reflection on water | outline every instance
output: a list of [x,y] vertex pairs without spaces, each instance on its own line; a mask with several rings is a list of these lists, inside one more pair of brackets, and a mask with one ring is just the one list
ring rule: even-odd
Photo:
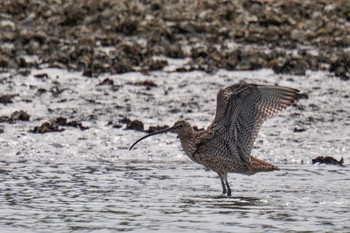
[[261,198],[253,197],[241,197],[235,196],[227,197],[226,195],[216,196],[201,195],[199,196],[195,196],[181,199],[181,201],[185,203],[189,203],[191,205],[196,205],[203,206],[207,208],[224,209],[230,209],[234,210],[245,209],[256,206],[262,206],[264,203],[259,199]]

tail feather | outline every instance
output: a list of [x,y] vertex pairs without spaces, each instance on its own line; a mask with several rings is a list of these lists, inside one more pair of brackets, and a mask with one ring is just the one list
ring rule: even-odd
[[271,171],[275,170],[279,170],[279,168],[278,167],[274,165],[259,159],[255,158],[256,157],[251,157],[252,169],[253,171],[260,172]]

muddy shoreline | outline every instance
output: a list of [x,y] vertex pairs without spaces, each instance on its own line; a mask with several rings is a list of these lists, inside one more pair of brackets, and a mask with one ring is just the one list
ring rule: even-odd
[[306,70],[321,70],[328,71],[344,80],[349,80],[350,54],[349,50],[350,38],[350,1],[304,1],[300,0],[288,1],[225,1],[219,4],[214,1],[202,1],[195,3],[188,1],[122,1],[93,1],[79,2],[68,0],[56,1],[22,0],[20,1],[1,1],[0,8],[0,70],[19,69],[24,74],[29,74],[31,68],[55,67],[83,72],[85,76],[95,77],[104,73],[117,74],[135,71],[148,72],[163,69],[169,65],[167,58],[187,58],[188,62],[175,70],[179,72],[198,70],[213,73],[219,69],[236,70],[253,70],[270,67],[275,73],[305,75]]

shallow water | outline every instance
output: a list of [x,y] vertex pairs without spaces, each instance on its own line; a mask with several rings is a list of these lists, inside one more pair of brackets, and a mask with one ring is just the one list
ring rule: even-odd
[[[153,73],[147,76],[137,73],[102,77],[95,79],[83,77],[79,74],[52,69],[33,71],[33,74],[47,72],[50,78],[42,79],[1,74],[1,93],[19,93],[12,104],[1,106],[0,115],[8,115],[17,110],[26,110],[31,116],[31,122],[1,123],[5,131],[0,136],[0,227],[2,232],[102,232],[131,231],[150,232],[158,230],[165,232],[238,232],[350,232],[350,225],[348,218],[350,211],[350,179],[348,162],[350,158],[350,110],[348,83],[319,72],[310,73],[306,76],[280,76],[268,70],[252,72],[231,72],[221,71],[213,76],[199,72],[185,73]],[[177,119],[183,117],[199,127],[206,127],[212,119],[215,111],[216,91],[221,87],[241,80],[259,83],[276,83],[297,88],[308,95],[308,99],[303,99],[263,125],[252,154],[278,165],[282,170],[248,176],[229,174],[229,180],[234,194],[229,198],[221,194],[221,184],[215,173],[206,171],[199,165],[192,163],[181,151],[176,137],[171,134],[150,138],[138,144],[134,150],[128,151],[128,145],[145,133],[113,128],[107,121],[117,121],[124,116],[144,121],[145,126],[171,124]],[[91,129],[83,131],[76,128],[66,128],[62,133],[32,134],[28,130],[59,115],[80,121]],[[330,155],[338,159],[344,157],[345,167],[310,164],[312,157]],[[64,90],[59,96],[53,96],[50,91],[41,95],[36,94],[38,89],[57,87]],[[149,89],[145,87],[132,85],[133,81],[152,80],[159,86]],[[97,85],[106,77],[113,79],[115,87]],[[302,132],[294,132],[294,128],[305,130]]]
[[88,161],[81,163],[64,163],[31,161],[11,162],[2,161],[1,166],[5,168],[2,172],[1,185],[2,193],[0,201],[1,205],[0,222],[3,230],[12,229],[41,232],[52,231],[66,232],[73,231],[89,232],[128,231],[134,230],[145,231],[161,230],[162,232],[175,231],[235,232],[239,231],[250,232],[312,231],[319,232],[350,231],[349,214],[349,169],[340,167],[304,165],[281,165],[282,171],[261,174],[253,176],[230,175],[230,180],[234,190],[231,198],[220,195],[221,186],[218,178],[213,173],[204,171],[200,167],[188,162],[120,161],[122,162]]

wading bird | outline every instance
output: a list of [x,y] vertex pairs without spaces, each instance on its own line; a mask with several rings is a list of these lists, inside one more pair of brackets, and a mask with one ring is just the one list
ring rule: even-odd
[[189,123],[183,120],[177,121],[172,127],[149,134],[137,140],[129,149],[130,150],[139,142],[147,137],[166,132],[173,132],[177,134],[183,149],[189,158],[193,161],[202,165],[218,174],[222,185],[223,193],[231,196],[231,189],[227,177],[227,173],[238,173],[250,175],[260,172],[278,170],[278,167],[256,158],[251,155],[251,151],[261,126],[266,119],[273,116],[290,105],[297,99],[299,91],[293,88],[268,85],[260,85],[243,83],[239,83],[220,89],[217,95],[217,102],[216,115],[213,122],[207,129],[199,131],[195,131]]

